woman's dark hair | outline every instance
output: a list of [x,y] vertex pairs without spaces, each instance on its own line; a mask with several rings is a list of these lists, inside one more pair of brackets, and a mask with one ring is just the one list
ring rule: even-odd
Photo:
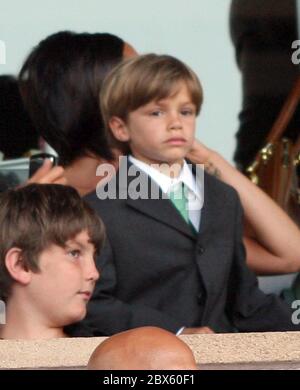
[[26,107],[36,127],[42,136],[57,152],[63,165],[67,166],[80,156],[94,154],[108,160],[113,158],[105,134],[103,122],[99,107],[99,95],[102,83],[107,73],[122,60],[123,56],[124,41],[113,35],[105,33],[76,33],[68,31],[63,31],[50,36],[41,42],[35,47],[26,60],[19,74],[19,80],[20,90]]
[[38,135],[30,118],[24,107],[18,87],[18,83],[14,76],[6,75],[2,75],[0,78],[0,150],[4,155],[5,159],[13,159],[22,156],[31,149],[38,149]]

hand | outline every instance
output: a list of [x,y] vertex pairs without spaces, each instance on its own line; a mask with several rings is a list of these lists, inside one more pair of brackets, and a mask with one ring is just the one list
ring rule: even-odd
[[191,160],[193,163],[204,164],[207,162],[212,151],[209,149],[203,144],[196,139],[195,139],[191,149],[187,155],[187,158]]
[[52,162],[48,159],[46,159],[41,167],[37,171],[24,185],[36,183],[37,184],[59,184],[66,185],[67,181],[64,175],[64,168],[60,166],[58,166],[52,167]]
[[181,335],[186,334],[211,334],[216,333],[209,327],[204,326],[206,327],[199,327],[189,328],[185,328],[181,333]]

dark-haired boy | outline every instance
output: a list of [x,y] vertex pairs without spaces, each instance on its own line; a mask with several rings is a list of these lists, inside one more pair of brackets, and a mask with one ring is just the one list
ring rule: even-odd
[[64,327],[85,318],[87,304],[92,294],[95,283],[99,276],[94,261],[95,253],[99,254],[104,236],[103,224],[90,207],[84,202],[73,188],[59,185],[44,185],[32,184],[25,187],[5,192],[0,196],[0,297],[6,304],[6,324],[0,326],[0,338],[9,339],[46,339],[68,336]]

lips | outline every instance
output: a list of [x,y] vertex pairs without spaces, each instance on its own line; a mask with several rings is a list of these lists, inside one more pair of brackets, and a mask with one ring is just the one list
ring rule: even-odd
[[82,296],[85,300],[89,300],[92,294],[90,291],[80,291],[78,294]]
[[165,142],[169,144],[176,145],[181,145],[187,142],[186,141],[185,139],[180,137],[175,137],[177,138],[173,137],[175,138],[171,138],[166,141]]

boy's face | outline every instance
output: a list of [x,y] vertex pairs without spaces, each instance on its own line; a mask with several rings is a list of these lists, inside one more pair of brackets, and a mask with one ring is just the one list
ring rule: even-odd
[[123,141],[128,141],[134,157],[149,164],[167,163],[172,164],[177,163],[182,164],[183,160],[192,146],[194,139],[196,120],[196,107],[192,101],[186,85],[182,82],[178,90],[177,94],[158,101],[152,101],[129,114],[127,123],[123,123],[123,130],[124,134]]
[[32,273],[31,281],[29,285],[30,293],[30,297],[34,302],[36,313],[48,326],[55,327],[61,327],[80,320],[84,318],[86,314],[86,306],[90,298],[99,275],[95,267],[94,258],[94,247],[90,240],[87,232],[83,231],[72,239],[68,240],[64,248],[53,244],[39,255],[39,273]]

